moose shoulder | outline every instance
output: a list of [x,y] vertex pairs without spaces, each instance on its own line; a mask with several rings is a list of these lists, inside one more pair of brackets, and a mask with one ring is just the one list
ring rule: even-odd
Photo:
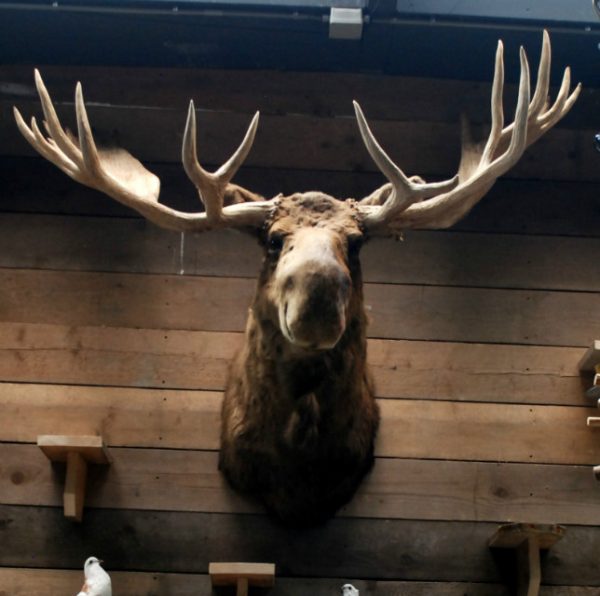
[[567,67],[555,102],[549,105],[550,41],[545,32],[535,91],[531,97],[529,69],[524,50],[520,54],[521,73],[514,122],[505,126],[502,104],[503,82],[502,43],[498,43],[491,102],[491,132],[482,146],[464,141],[458,175],[446,181],[427,183],[418,177],[407,177],[386,154],[372,134],[358,104],[354,104],[360,132],[369,153],[389,182],[361,200],[340,200],[317,191],[267,199],[230,182],[251,148],[258,122],[256,113],[243,141],[231,158],[213,174],[204,170],[197,161],[195,107],[190,103],[183,141],[182,158],[185,171],[197,189],[205,210],[197,213],[180,212],[158,202],[160,181],[125,150],[96,148],[79,84],[76,89],[77,139],[63,130],[39,73],[35,77],[43,109],[48,137],[44,136],[33,117],[29,127],[15,108],[16,123],[26,139],[39,153],[77,181],[98,190],[132,208],[160,226],[173,230],[201,232],[230,226],[255,233],[264,247],[264,259],[246,328],[244,345],[232,364],[223,403],[220,468],[234,487],[261,499],[272,513],[289,524],[311,524],[327,518],[351,498],[364,475],[371,468],[379,415],[366,365],[366,328],[359,253],[362,242],[377,236],[395,235],[409,228],[441,228],[453,225],[483,197],[498,178],[516,163],[526,148],[568,113],[579,93],[579,85],[571,92],[570,72]]

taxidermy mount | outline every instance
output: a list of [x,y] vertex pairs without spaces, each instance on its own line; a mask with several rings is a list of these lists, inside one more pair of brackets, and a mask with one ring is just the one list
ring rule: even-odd
[[223,401],[220,468],[233,487],[262,501],[272,514],[289,524],[306,525],[324,521],[350,500],[374,461],[374,441],[380,417],[367,367],[366,319],[359,256],[363,242],[383,236],[398,236],[403,230],[448,228],[465,215],[490,189],[498,177],[515,165],[527,147],[552,127],[570,110],[580,92],[580,85],[571,92],[570,71],[567,67],[555,102],[549,103],[550,41],[545,31],[535,91],[531,97],[529,67],[523,48],[520,52],[520,77],[514,122],[505,125],[503,111],[503,45],[498,43],[491,97],[491,129],[486,143],[474,144],[464,138],[458,174],[446,181],[426,182],[418,176],[408,177],[387,155],[371,132],[358,102],[354,104],[359,130],[368,151],[388,182],[365,198],[341,200],[318,191],[280,195],[269,200],[230,182],[251,148],[259,120],[256,113],[241,144],[229,160],[212,174],[202,168],[197,159],[195,109],[190,103],[183,139],[182,156],[184,170],[197,189],[204,210],[194,213],[178,211],[158,202],[161,181],[125,150],[96,147],[79,83],[76,88],[77,138],[63,129],[38,71],[34,76],[44,112],[46,136],[33,118],[28,126],[15,108],[16,124],[29,143],[43,156],[76,181],[98,190],[136,211],[159,226],[182,232],[204,232],[220,228],[234,228],[254,234],[264,248],[264,257],[246,327],[244,344],[232,363]]

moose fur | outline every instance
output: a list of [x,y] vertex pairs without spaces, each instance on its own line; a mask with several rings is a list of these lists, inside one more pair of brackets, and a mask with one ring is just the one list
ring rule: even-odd
[[[232,365],[223,405],[220,467],[235,489],[258,496],[271,512],[287,523],[301,525],[318,522],[329,517],[351,498],[362,478],[372,466],[374,437],[378,426],[379,414],[366,364],[366,316],[364,308],[359,250],[364,235],[353,203],[340,201],[321,193],[308,193],[281,199],[263,231],[265,255],[247,325],[244,344]],[[295,273],[301,283],[295,284],[288,279],[282,283],[295,286],[289,291],[302,292],[305,311],[300,313],[307,329],[302,329],[307,337],[312,334],[316,341],[336,323],[336,312],[330,305],[342,294],[345,301],[345,324],[335,345],[327,349],[299,347],[288,340],[282,331],[278,313],[280,301],[286,299],[278,276],[295,249],[298,236],[304,234],[307,242],[320,233],[327,235],[340,271],[348,274],[347,288],[342,275],[338,284],[330,282],[337,276],[319,277],[314,263],[305,250]]]

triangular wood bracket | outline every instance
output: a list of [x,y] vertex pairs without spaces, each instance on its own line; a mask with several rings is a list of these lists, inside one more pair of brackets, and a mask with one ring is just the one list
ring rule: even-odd
[[214,562],[209,564],[209,573],[213,587],[224,586],[236,586],[236,596],[247,596],[248,592],[249,586],[254,586],[263,588],[273,587],[275,579],[275,565],[271,563],[254,563]]
[[488,545],[492,548],[510,548],[516,550],[517,558],[517,596],[538,596],[540,591],[541,579],[540,550],[549,548],[565,535],[565,527],[557,525],[548,525],[516,523],[501,526],[490,540]]
[[40,435],[37,440],[37,444],[46,456],[53,462],[65,462],[67,467],[63,500],[64,514],[66,518],[80,522],[82,520],[85,497],[87,470],[87,463],[100,464],[109,464],[110,460],[101,436],[76,436],[54,435]]

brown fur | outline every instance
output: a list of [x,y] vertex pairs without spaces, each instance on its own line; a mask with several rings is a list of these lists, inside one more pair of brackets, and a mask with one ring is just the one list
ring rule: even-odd
[[[321,193],[304,193],[281,199],[265,230],[265,258],[247,323],[244,345],[232,365],[223,405],[220,467],[235,489],[258,496],[272,513],[287,523],[300,525],[323,521],[350,499],[373,461],[373,444],[379,416],[366,366],[366,317],[363,306],[362,283],[358,249],[348,244],[363,237],[353,203],[338,201]],[[296,327],[299,333],[327,342],[336,333],[338,316],[330,304],[336,294],[345,305],[345,326],[335,346],[324,350],[296,346],[282,334],[278,312],[280,300],[291,300],[298,291],[307,293],[301,300],[301,322]],[[339,263],[339,271],[330,266],[333,282],[316,272],[319,265],[292,254],[300,242],[311,243],[311,234],[319,236],[323,249]],[[281,271],[292,257],[300,264],[300,272],[291,280],[281,280]],[[273,236],[284,237],[280,251],[274,251],[269,243]],[[303,282],[293,287],[297,278]]]

